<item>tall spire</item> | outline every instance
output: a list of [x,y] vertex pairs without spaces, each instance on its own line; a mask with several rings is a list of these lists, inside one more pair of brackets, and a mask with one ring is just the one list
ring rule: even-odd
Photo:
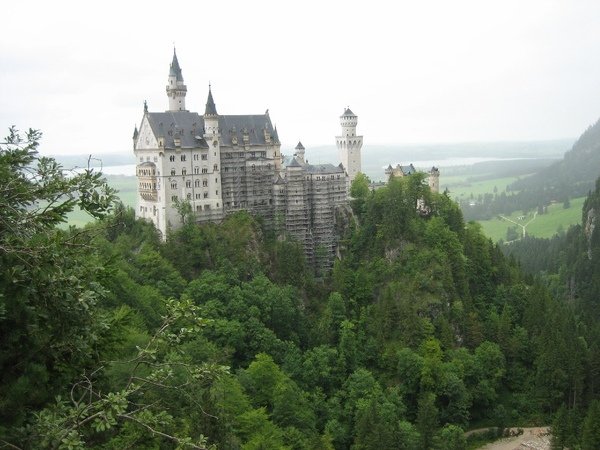
[[171,76],[175,77],[177,82],[178,81],[183,82],[182,70],[181,70],[177,57],[175,48],[174,46],[174,50],[172,62],[170,66],[170,71],[169,76]]
[[207,102],[206,101],[205,115],[218,115],[217,111],[216,110],[216,106],[214,102],[211,90],[211,86],[209,82],[209,90]]
[[166,90],[169,101],[169,111],[185,111],[185,99],[187,88],[183,80],[182,71],[177,58],[176,52],[174,47],[172,63],[170,64],[170,68]]

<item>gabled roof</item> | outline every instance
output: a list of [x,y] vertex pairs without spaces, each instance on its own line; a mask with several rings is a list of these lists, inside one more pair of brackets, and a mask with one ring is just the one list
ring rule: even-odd
[[356,115],[349,109],[351,108],[346,108],[345,112],[344,112],[343,116],[349,116],[356,117]]
[[300,141],[299,141],[296,147],[295,148],[295,149],[300,150],[305,150],[305,148]]
[[187,111],[168,111],[159,113],[153,112],[147,114],[148,120],[154,135],[158,138],[164,137],[164,148],[175,148],[174,141],[175,137],[179,137],[181,147],[194,148],[209,148],[203,137],[204,131],[204,122],[201,116],[196,113],[192,113]]
[[[208,148],[208,144],[203,137],[205,130],[204,117],[195,112],[183,111],[169,111],[165,112],[154,112],[146,114],[155,137],[164,137],[166,148],[174,148],[174,138],[179,135],[182,147],[195,148]],[[247,134],[249,145],[266,145],[264,130],[272,134],[274,130],[268,115],[261,114],[259,115],[238,115],[218,116],[221,146],[231,147],[233,138],[236,137],[239,145],[243,145],[243,135]]]
[[402,172],[406,175],[410,175],[416,173],[416,170],[412,163],[410,165],[406,166],[401,166],[401,168]]
[[209,86],[209,90],[205,111],[205,115],[218,115],[215,104],[213,98],[210,85]]
[[173,60],[170,66],[170,71],[169,76],[174,76],[176,77],[176,81],[180,81],[183,82],[182,70],[181,69],[179,65],[175,50],[174,48]]
[[302,167],[302,165],[295,157],[294,158],[293,157],[288,165],[287,163],[287,167]]
[[309,173],[331,174],[344,173],[344,170],[338,166],[328,163],[325,164],[307,165],[305,170]]

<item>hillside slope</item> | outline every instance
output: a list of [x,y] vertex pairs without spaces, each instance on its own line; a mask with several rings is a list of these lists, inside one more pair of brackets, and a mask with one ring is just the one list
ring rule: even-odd
[[600,175],[600,120],[585,131],[574,144],[571,150],[566,152],[563,159],[529,177],[517,181],[509,187],[514,190],[534,189],[538,190],[562,192],[568,193],[569,198],[584,195],[593,187],[594,180]]

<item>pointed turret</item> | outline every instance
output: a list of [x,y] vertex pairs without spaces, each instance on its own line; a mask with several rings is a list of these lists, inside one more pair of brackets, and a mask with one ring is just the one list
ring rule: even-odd
[[278,143],[280,142],[279,140],[277,128],[275,125],[272,136],[272,139],[274,143]]
[[178,62],[178,61],[175,49],[174,48],[174,52],[172,62],[170,66],[170,71],[169,76],[171,77],[175,77],[176,81],[179,81],[183,83],[184,79],[183,81],[182,71]]
[[296,147],[295,146],[295,151],[294,156],[295,156],[303,163],[305,162],[305,158],[304,160],[305,154],[305,148],[300,141],[299,141]]
[[137,140],[139,133],[137,128],[137,124],[134,129],[133,138],[134,141]]
[[174,48],[173,59],[170,68],[166,90],[169,100],[169,111],[185,111],[185,99],[187,88],[183,80],[182,71],[178,61],[176,53]]
[[211,89],[211,85],[209,83],[209,90],[205,111],[205,116],[214,115],[212,116],[217,116],[218,114],[216,108],[216,106],[214,102]]

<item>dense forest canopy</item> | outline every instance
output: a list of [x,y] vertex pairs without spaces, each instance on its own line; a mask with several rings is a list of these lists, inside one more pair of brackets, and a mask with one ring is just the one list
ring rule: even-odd
[[[135,219],[133,211],[114,203],[114,193],[93,170],[68,178],[54,161],[37,156],[38,134],[32,131],[23,142],[15,131],[0,149],[0,234],[0,442],[12,448],[76,448],[362,449],[462,449],[466,447],[465,429],[481,426],[544,424],[560,417],[557,444],[593,448],[598,411],[596,379],[599,368],[598,328],[580,314],[585,302],[578,306],[553,296],[538,280],[522,275],[519,266],[483,235],[478,224],[464,222],[459,207],[445,195],[431,192],[420,174],[391,181],[374,193],[365,188],[366,178],[360,176],[352,189],[354,220],[342,241],[340,258],[329,275],[316,278],[295,241],[266,232],[257,218],[238,212],[219,224],[197,225],[190,221],[162,242],[151,224]],[[60,230],[56,226],[77,203],[100,220],[83,229]],[[588,318],[597,312],[590,303]]]

